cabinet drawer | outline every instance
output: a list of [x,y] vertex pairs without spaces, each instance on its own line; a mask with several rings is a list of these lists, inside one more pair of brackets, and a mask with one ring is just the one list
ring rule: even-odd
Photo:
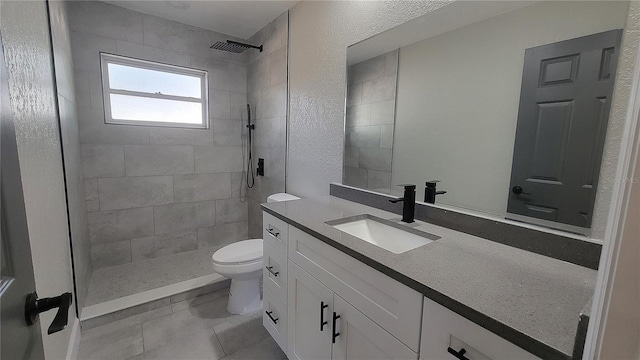
[[476,324],[425,297],[424,302],[422,336],[420,352],[420,358],[424,360],[439,359],[457,359],[447,351],[450,346],[453,351],[459,352],[463,347],[465,351],[464,356],[471,360],[502,360],[539,359],[539,358]]
[[285,255],[277,251],[271,246],[265,243],[263,247],[263,261],[264,265],[263,272],[263,284],[281,301],[286,305],[287,297],[287,259]]
[[357,260],[292,226],[289,235],[289,259],[312,275],[329,288],[406,345],[416,353],[419,349],[421,318],[423,295]]
[[267,288],[263,288],[263,325],[278,344],[282,350],[286,352],[286,342],[287,334],[286,330],[287,326],[287,311],[286,306]]
[[263,211],[263,236],[264,242],[270,245],[285,256],[287,252],[288,234],[288,224],[285,222]]

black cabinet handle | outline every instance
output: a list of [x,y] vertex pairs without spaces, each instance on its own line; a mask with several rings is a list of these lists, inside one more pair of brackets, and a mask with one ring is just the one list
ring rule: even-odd
[[266,268],[273,276],[277,277],[279,273],[280,272],[274,272],[273,270],[273,266],[267,266]]
[[328,306],[328,305],[321,301],[320,320],[320,330],[322,333],[324,325],[326,325],[329,323],[326,321],[324,321],[324,309],[329,307]]
[[340,318],[340,315],[338,315],[334,312],[333,311],[332,330],[332,343],[335,344],[336,340],[336,338],[341,334],[338,332],[336,332],[336,320]]
[[449,347],[448,347],[447,351],[454,356],[460,360],[471,360],[465,356],[464,355],[466,352],[467,351],[463,348],[462,347],[460,351],[455,351],[453,348]]
[[273,322],[274,324],[278,324],[277,323],[279,319],[277,318],[272,317],[272,315],[270,315],[274,312],[270,311],[265,311],[265,312],[268,316]]
[[68,324],[68,312],[72,302],[72,294],[68,292],[56,297],[38,299],[37,292],[33,292],[27,295],[25,310],[26,323],[30,326],[38,322],[40,312],[41,313],[58,307],[58,311],[48,330],[48,335],[64,330]]
[[271,227],[270,227],[266,229],[268,233],[277,238],[277,236],[278,238],[280,233],[278,231]]

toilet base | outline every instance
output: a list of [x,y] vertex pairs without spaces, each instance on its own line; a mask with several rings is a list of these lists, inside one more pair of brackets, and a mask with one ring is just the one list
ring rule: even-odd
[[233,314],[243,315],[255,312],[262,309],[262,301],[260,291],[260,283],[261,277],[256,277],[252,279],[232,279],[230,287],[228,305],[227,310]]

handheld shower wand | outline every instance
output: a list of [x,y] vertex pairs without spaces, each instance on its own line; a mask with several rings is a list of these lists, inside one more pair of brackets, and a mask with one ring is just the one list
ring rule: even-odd
[[248,188],[253,188],[255,184],[255,177],[253,164],[252,153],[252,132],[255,128],[255,125],[251,123],[251,111],[250,104],[247,104],[247,111],[248,115],[246,128],[248,129],[248,139],[247,144],[248,150],[246,179]]

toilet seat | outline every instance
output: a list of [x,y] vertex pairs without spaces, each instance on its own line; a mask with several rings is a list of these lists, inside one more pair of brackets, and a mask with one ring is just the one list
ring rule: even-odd
[[212,259],[213,263],[220,265],[224,265],[228,266],[249,264],[262,261],[263,253],[263,239],[251,239],[249,240],[240,241],[226,246],[218,250],[213,254]]

